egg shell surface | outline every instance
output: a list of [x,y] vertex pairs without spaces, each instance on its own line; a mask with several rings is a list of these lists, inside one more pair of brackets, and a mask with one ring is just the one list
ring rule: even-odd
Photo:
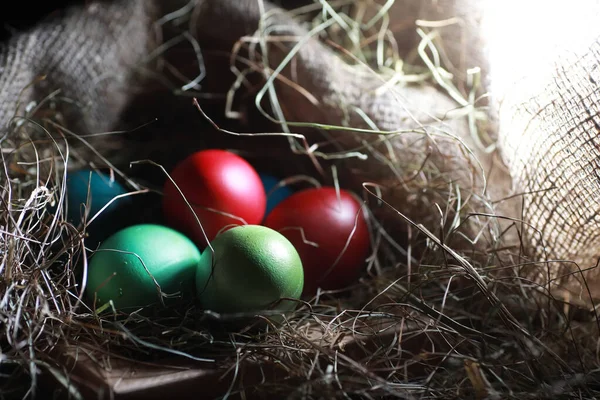
[[112,234],[130,224],[129,219],[129,209],[132,204],[132,196],[116,197],[127,193],[125,187],[116,180],[112,179],[110,175],[100,171],[87,169],[72,172],[67,175],[66,190],[67,220],[78,228],[85,220],[87,224],[86,229],[85,245],[90,248],[96,248],[105,239]]
[[265,215],[268,215],[273,208],[282,201],[286,198],[290,196],[293,192],[288,186],[282,186],[275,188],[279,183],[281,181],[274,176],[264,173],[259,174],[264,187],[265,193],[267,197],[267,201]]
[[[165,296],[179,297],[193,294],[195,273],[200,261],[201,253],[192,241],[182,234],[168,227],[152,224],[139,224],[120,230],[105,240],[91,257],[88,268],[86,286],[86,292],[89,299],[93,300],[95,294],[97,299],[96,305],[100,306],[112,299],[116,308],[122,310],[160,304],[160,295],[157,283]],[[164,298],[167,305],[174,298]]]
[[187,157],[176,166],[170,175],[194,210],[202,224],[201,228],[186,202],[170,179],[165,182],[163,194],[163,213],[168,224],[186,234],[196,243],[201,246],[207,245],[202,227],[210,241],[216,237],[217,233],[225,227],[232,225],[258,224],[263,220],[266,206],[266,197],[262,183],[256,170],[243,158],[229,151],[217,149],[210,149],[197,152]]
[[[196,286],[197,294],[203,308],[222,313],[257,312],[268,309],[270,305],[282,298],[298,299],[302,292],[304,279],[302,265],[299,255],[291,243],[282,235],[275,231],[261,225],[247,225],[232,228],[218,235],[211,243],[214,253],[208,248],[203,252],[196,276]],[[293,309],[297,303],[292,301],[281,301],[273,309],[284,311]]]
[[300,255],[304,269],[305,280],[304,295],[313,294],[319,286],[323,289],[340,289],[356,281],[359,277],[369,251],[370,243],[367,223],[359,201],[348,191],[340,190],[339,197],[335,188],[331,187],[305,189],[295,193],[277,205],[265,219],[264,225],[282,233],[294,246]]
[[[88,219],[93,217],[96,214],[106,205],[117,196],[127,193],[126,189],[117,181],[111,178],[109,175],[96,170],[84,169],[67,173],[66,193],[68,208],[68,220],[78,226],[83,220],[84,212],[88,212]],[[115,200],[100,214],[98,218],[104,218],[113,212],[121,205],[129,202],[129,198],[126,196]]]

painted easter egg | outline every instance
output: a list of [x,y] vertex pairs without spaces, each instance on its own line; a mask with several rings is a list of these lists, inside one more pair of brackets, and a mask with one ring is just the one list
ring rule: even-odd
[[221,313],[257,312],[268,309],[283,311],[294,309],[296,302],[289,300],[278,301],[282,298],[298,299],[302,292],[304,279],[302,265],[299,255],[293,246],[284,236],[269,228],[257,225],[246,225],[232,228],[217,236],[211,243],[214,253],[208,248],[203,252],[196,276],[196,287],[197,295],[204,308]]
[[66,189],[67,221],[79,228],[83,222],[87,223],[86,232],[88,236],[85,241],[86,245],[95,249],[100,242],[113,233],[127,226],[127,218],[123,218],[132,202],[131,196],[117,197],[127,193],[124,186],[108,174],[96,170],[84,169],[71,172],[67,175]]
[[[266,196],[259,176],[255,169],[243,158],[231,152],[217,149],[198,151],[179,163],[170,174],[177,187],[168,178],[164,186],[163,197],[163,213],[168,224],[186,234],[199,245],[207,245],[202,227],[210,242],[224,228],[232,225],[259,224],[264,217],[266,205]],[[201,228],[185,200],[189,202],[202,224]],[[177,191],[178,186],[185,198]]]
[[[117,181],[107,174],[96,170],[87,169],[83,169],[68,173],[66,185],[67,211],[67,219],[77,226],[81,223],[87,212],[87,221],[102,210],[98,218],[106,218],[115,211],[122,205],[130,201],[128,197],[116,198],[118,196],[127,193],[126,189]],[[106,209],[101,209],[110,203]]]
[[266,195],[267,200],[266,207],[265,215],[268,215],[273,208],[282,201],[286,198],[290,196],[293,192],[288,186],[283,186],[277,187],[280,181],[280,180],[273,176],[265,173],[261,173],[260,176]]
[[359,201],[348,191],[340,190],[339,195],[334,187],[322,187],[303,190],[293,194],[274,208],[265,220],[264,225],[280,232],[295,246],[301,258],[304,267],[305,283],[305,294],[313,294],[318,287],[325,289],[341,289],[357,280],[368,255],[370,242],[366,220]]
[[166,305],[175,299],[193,295],[195,272],[200,261],[201,253],[192,241],[180,232],[164,226],[152,224],[139,224],[122,229],[103,241],[99,248],[91,257],[87,271],[86,292],[90,300],[96,299],[96,306],[101,306],[111,300],[116,308],[121,310],[134,309],[161,303],[161,295]]

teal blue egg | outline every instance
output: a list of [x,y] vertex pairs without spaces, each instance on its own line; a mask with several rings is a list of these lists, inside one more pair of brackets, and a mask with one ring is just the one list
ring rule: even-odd
[[[117,181],[111,178],[111,176],[95,170],[85,169],[69,173],[67,177],[67,208],[68,206],[67,218],[70,222],[77,226],[82,222],[86,209],[88,213],[87,219],[90,219],[117,196],[127,193],[126,189]],[[114,200],[101,214],[103,219],[107,218],[121,206],[130,201],[127,197]]]
[[294,192],[287,186],[282,186],[274,189],[280,181],[280,180],[271,175],[262,173],[261,172],[260,177],[267,195],[267,204],[266,209],[265,216],[278,204],[286,198],[290,196]]

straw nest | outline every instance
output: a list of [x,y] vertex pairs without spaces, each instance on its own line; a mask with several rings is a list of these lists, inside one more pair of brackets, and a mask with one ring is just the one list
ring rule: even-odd
[[[195,305],[124,316],[111,313],[98,314],[83,298],[82,276],[92,249],[84,247],[85,226],[73,226],[64,219],[65,171],[83,167],[108,168],[128,185],[131,196],[143,198],[147,208],[138,219],[153,220],[160,198],[160,188],[169,168],[187,152],[211,145],[229,147],[252,159],[285,171],[293,185],[345,184],[337,177],[352,170],[346,165],[357,153],[376,158],[369,147],[336,153],[334,158],[315,151],[303,152],[302,140],[291,140],[279,125],[267,123],[253,107],[257,90],[242,90],[243,85],[236,85],[221,94],[172,92],[170,100],[181,106],[177,112],[144,105],[146,116],[158,111],[167,123],[146,125],[133,130],[84,136],[70,130],[59,114],[61,98],[52,97],[26,107],[2,138],[2,206],[0,210],[0,333],[3,392],[16,395],[37,392],[43,375],[53,376],[56,386],[77,399],[82,394],[63,356],[70,353],[105,367],[127,360],[156,365],[171,363],[188,366],[216,368],[223,384],[222,397],[243,393],[266,398],[593,398],[599,394],[595,313],[572,308],[549,296],[539,285],[520,276],[521,264],[506,262],[519,258],[502,257],[502,234],[487,244],[496,254],[484,257],[456,252],[450,245],[455,231],[429,232],[421,220],[401,219],[411,211],[380,205],[378,188],[366,181],[361,193],[366,206],[388,209],[385,222],[374,211],[370,221],[372,249],[364,276],[350,288],[337,292],[321,292],[303,301],[277,325],[267,313],[261,319],[268,322],[260,329],[221,330],[218,316]],[[363,31],[357,43],[372,43],[361,48],[361,62],[368,64],[378,57],[377,42],[389,45],[381,22]],[[227,97],[244,96],[252,125],[228,121],[222,110]],[[429,67],[416,56],[413,65],[402,66],[411,85],[437,82]],[[469,206],[456,210],[456,201],[448,200],[446,206],[426,211],[437,221],[469,219]],[[438,178],[425,161],[410,190],[439,192]],[[326,15],[308,7],[295,15],[318,26]],[[339,29],[324,28],[322,35],[341,48],[348,45]],[[396,239],[383,227],[396,224],[410,227],[411,235]],[[232,137],[232,133],[259,131],[258,127],[274,134],[266,137]],[[389,179],[395,176],[393,163],[381,163]],[[190,127],[207,132],[204,136],[181,134]],[[390,45],[383,55],[399,62]],[[134,107],[131,115],[139,115],[140,107]],[[242,378],[254,374],[254,382]],[[86,223],[93,224],[94,216],[90,215]],[[171,83],[178,76],[170,71]],[[195,95],[199,108],[190,101]]]

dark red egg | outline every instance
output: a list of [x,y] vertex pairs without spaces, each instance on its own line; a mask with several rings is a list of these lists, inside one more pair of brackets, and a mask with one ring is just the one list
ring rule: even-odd
[[281,233],[296,247],[302,261],[305,279],[304,294],[313,294],[319,286],[324,289],[338,289],[349,285],[358,280],[368,254],[370,245],[369,234],[364,212],[359,201],[349,192],[340,189],[339,198],[335,188],[324,187],[304,190],[291,195],[280,203],[267,215],[264,225]]
[[[252,166],[243,158],[231,152],[218,149],[211,149],[197,152],[189,156],[178,164],[170,174],[172,178],[194,210],[210,242],[224,227],[237,225],[257,225],[263,220],[266,208],[266,197],[260,176]],[[207,243],[201,228],[185,201],[171,180],[167,178],[164,186],[163,207],[164,216],[168,224],[186,234],[199,245],[205,246]]]

